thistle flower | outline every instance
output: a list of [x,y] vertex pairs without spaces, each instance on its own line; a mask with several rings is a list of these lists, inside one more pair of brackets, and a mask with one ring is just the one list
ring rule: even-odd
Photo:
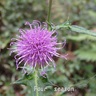
[[[58,48],[57,45],[60,44],[62,43],[57,43],[57,36],[55,35],[56,31],[54,30],[50,31],[47,29],[47,25],[46,23],[42,23],[41,25],[41,22],[34,20],[31,25],[29,22],[24,23],[30,27],[30,29],[26,28],[28,29],[19,29],[20,33],[17,37],[12,39],[11,46],[12,46],[11,51],[11,53],[16,53],[15,57],[16,61],[16,66],[18,70],[19,66],[22,62],[24,63],[23,66],[23,70],[24,72],[26,67],[28,64],[30,68],[35,69],[37,67],[43,69],[44,69],[44,67],[53,65],[55,68],[55,64],[56,66],[54,59],[53,61],[53,56],[60,57],[62,57],[59,53],[56,52],[61,48]],[[63,56],[63,58],[67,59],[66,58],[66,56]],[[49,63],[52,62],[52,64]]]

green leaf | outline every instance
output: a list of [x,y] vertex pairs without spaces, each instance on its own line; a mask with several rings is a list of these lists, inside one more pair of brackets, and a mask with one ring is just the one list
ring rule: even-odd
[[73,31],[80,33],[88,34],[94,36],[96,36],[96,32],[90,31],[92,30],[87,30],[87,29],[76,25],[72,25],[68,27]]
[[18,80],[12,83],[15,84],[22,84],[27,85],[29,81],[32,81],[34,77],[34,74],[28,74],[30,75],[25,74],[23,77]]
[[95,62],[96,60],[96,50],[92,50],[92,47],[91,50],[85,49],[78,49],[78,50],[74,52],[77,56],[77,58],[80,58],[78,59],[83,60]]
[[74,41],[77,41],[75,42],[79,41],[78,42],[86,40],[95,41],[96,41],[96,37],[90,36],[92,35],[83,34],[80,34],[76,35],[72,35],[74,36],[70,35],[66,36],[66,39]]
[[55,26],[51,26],[53,30],[57,30],[61,28],[67,28],[71,30],[72,31],[76,32],[90,35],[95,36],[96,36],[96,32],[90,31],[92,30],[86,30],[88,29],[75,25],[71,25],[69,21],[66,21],[65,23]]

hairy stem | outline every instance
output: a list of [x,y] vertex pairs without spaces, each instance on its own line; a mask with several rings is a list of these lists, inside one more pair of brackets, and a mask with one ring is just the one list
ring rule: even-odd
[[36,69],[35,72],[35,87],[37,88],[36,91],[36,96],[39,96],[38,89],[37,91],[38,87],[38,73]]
[[[49,3],[48,15],[48,23],[50,23],[51,11],[52,4],[52,0],[50,0]],[[49,26],[50,28],[50,25]]]

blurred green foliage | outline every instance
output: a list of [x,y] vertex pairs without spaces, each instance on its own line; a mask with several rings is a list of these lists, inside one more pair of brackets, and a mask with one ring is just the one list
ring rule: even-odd
[[[67,43],[65,47],[60,53],[63,55],[64,53],[68,53],[68,59],[67,61],[59,58],[54,57],[55,62],[56,60],[57,67],[56,71],[52,73],[50,71],[48,74],[49,81],[57,86],[62,86],[66,87],[73,86],[75,87],[75,91],[71,93],[69,92],[64,93],[60,92],[55,92],[53,91],[54,85],[50,86],[49,87],[44,93],[46,96],[96,96],[96,78],[94,74],[96,73],[96,37],[91,36],[83,34],[74,33],[63,28],[59,30],[58,31],[59,41],[63,41],[65,37],[67,39]],[[13,86],[12,82],[16,81],[22,74],[21,75],[21,70],[16,71],[15,64],[14,55],[10,56],[9,57],[9,52],[7,48],[11,47],[10,46],[10,42],[11,38],[15,37],[19,32],[18,31],[19,28],[24,27],[24,23],[27,21],[32,22],[32,20],[35,20],[46,21],[47,15],[48,4],[48,0],[0,0],[0,96],[29,96],[30,92],[30,88],[26,88],[26,86],[21,86],[18,84],[14,84]],[[51,18],[52,22],[56,25],[63,23],[68,20],[73,24],[75,25],[79,25],[89,29],[93,31],[96,31],[96,0],[53,0],[52,11]],[[44,81],[40,80],[42,81],[39,81],[40,86],[43,86]],[[39,96],[44,96],[40,93],[41,95]],[[33,82],[30,83],[33,85]]]

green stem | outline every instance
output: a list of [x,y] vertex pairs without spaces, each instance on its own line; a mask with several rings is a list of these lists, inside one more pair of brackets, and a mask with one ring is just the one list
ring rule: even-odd
[[[50,0],[49,3],[48,15],[48,23],[50,23],[51,11],[52,4],[52,0]],[[49,26],[50,28],[50,25]]]
[[[38,89],[38,73],[36,69],[35,71],[35,84],[36,88]],[[37,89],[36,91],[36,96],[39,96],[39,94]]]

